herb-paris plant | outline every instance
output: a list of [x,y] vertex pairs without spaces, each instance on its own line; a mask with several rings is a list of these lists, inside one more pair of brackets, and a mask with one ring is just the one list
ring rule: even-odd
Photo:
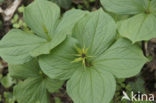
[[[70,34],[72,27],[76,21],[77,21],[87,13],[88,12],[73,9],[69,11],[60,19],[60,8],[52,2],[44,0],[35,0],[35,2],[34,2],[24,9],[24,20],[34,33],[34,34],[22,31],[18,29],[14,29],[12,30],[4,36],[0,42],[0,55],[3,59],[9,63],[14,64],[22,64],[29,61],[34,57],[36,57],[42,54],[46,54],[50,53],[50,50],[54,48],[59,44],[65,39],[67,34]],[[71,22],[68,21],[71,20]]]
[[116,24],[114,20],[107,14],[101,9],[94,12],[89,12],[78,10],[73,9],[65,13],[62,19],[60,16],[60,10],[58,6],[52,3],[45,0],[36,0],[27,7],[24,12],[24,20],[32,30],[35,33],[26,32],[16,29],[11,30],[0,42],[0,56],[9,63],[9,72],[12,77],[20,81],[14,88],[14,95],[16,100],[20,103],[49,103],[49,94],[56,91],[60,88],[63,83],[63,80],[67,80],[67,92],[74,102],[75,103],[109,103],[113,96],[115,91],[116,85],[115,78],[124,78],[133,76],[140,72],[141,68],[147,60],[144,56],[140,48],[136,45],[132,45],[130,41],[126,39],[121,38],[116,40]]
[[67,92],[74,102],[75,103],[109,103],[113,96],[116,88],[115,77],[120,78],[124,78],[133,76],[137,74],[147,60],[144,56],[140,48],[136,45],[132,45],[131,42],[125,39],[121,39],[115,40],[116,34],[116,25],[113,19],[101,9],[90,13],[78,22],[73,29],[72,36],[67,38],[63,43],[51,51],[50,55],[43,55],[39,57],[39,64],[43,72],[47,75],[52,78],[57,78],[63,80],[68,80],[67,85]]
[[57,91],[62,86],[63,82],[63,81],[52,79],[48,77],[44,74],[43,73],[40,68],[38,64],[38,63],[37,59],[34,59],[29,62],[24,64],[18,65],[14,65],[10,64],[9,67],[9,72],[11,76],[19,80],[23,80],[25,81],[20,82],[14,87],[14,91],[13,93],[15,98],[18,102],[19,103],[50,103],[50,98],[49,100],[50,94],[48,94]]
[[118,14],[126,14],[133,15],[133,16],[127,19],[119,21],[118,24],[118,30],[121,35],[128,38],[129,39],[134,43],[135,42],[145,40],[149,40],[153,38],[156,38],[156,4],[156,0],[101,0],[101,2],[104,8],[109,11]]

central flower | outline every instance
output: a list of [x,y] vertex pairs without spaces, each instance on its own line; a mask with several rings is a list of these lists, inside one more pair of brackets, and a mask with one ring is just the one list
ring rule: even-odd
[[87,54],[88,50],[89,49],[84,47],[82,48],[75,47],[75,48],[77,52],[78,53],[73,55],[77,57],[71,62],[73,63],[77,62],[81,62],[81,60],[83,65],[89,67],[87,66],[91,66],[91,64],[92,63],[88,62],[88,58],[92,57],[93,56],[88,56]]

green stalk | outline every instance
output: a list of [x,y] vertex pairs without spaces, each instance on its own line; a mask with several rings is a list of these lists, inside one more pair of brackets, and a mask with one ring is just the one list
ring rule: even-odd
[[150,12],[151,0],[149,0],[148,4],[147,11]]
[[52,40],[51,39],[51,38],[46,27],[44,26],[46,25],[42,25],[44,31],[46,35],[48,41]]

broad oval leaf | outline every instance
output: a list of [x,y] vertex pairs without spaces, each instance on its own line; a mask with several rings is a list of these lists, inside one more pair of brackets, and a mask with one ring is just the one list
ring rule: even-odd
[[49,79],[44,79],[40,77],[32,77],[34,78],[29,78],[25,80],[26,81],[20,83],[14,87],[14,91],[13,91],[15,98],[18,102],[19,103],[39,103],[37,102],[42,103],[50,103],[49,97],[50,97],[48,90],[49,88],[50,92],[54,92],[55,91],[59,89],[57,88],[60,88],[62,84],[63,83],[57,80],[53,80],[48,78]]
[[42,44],[46,42],[46,40],[38,37],[36,35],[29,33],[27,33],[17,29],[12,29],[14,30],[9,31],[7,35],[4,36],[0,42],[0,55],[3,59],[9,63],[14,64],[22,64],[26,62],[27,62],[32,59],[32,55],[31,57],[30,52],[31,51],[38,47]]
[[38,35],[41,37],[42,37],[48,40],[51,39],[53,39],[54,32],[56,27],[57,26],[60,15],[60,8],[55,4],[51,2],[44,0],[34,0],[36,1],[32,3],[25,8],[24,13],[24,20],[27,24],[32,30],[33,31]]
[[43,54],[48,54],[50,51],[52,49],[62,42],[65,39],[66,35],[65,33],[58,33],[55,31],[60,20],[59,21],[60,15],[60,8],[55,4],[45,0],[37,0],[31,4],[27,7],[25,8],[24,15],[24,20],[28,25],[36,34],[37,35],[41,37],[46,39],[48,41],[42,45],[38,48],[37,48],[31,52],[31,55],[35,57],[40,55]]
[[83,11],[79,9],[72,9],[70,10],[69,10],[65,13],[61,19],[61,20],[56,29],[56,32],[59,36],[59,34],[64,33],[68,35],[72,35],[72,31],[76,23],[80,21],[78,20],[80,20],[87,15],[88,15],[89,12],[87,11]]
[[67,83],[67,92],[72,99],[73,99],[74,103],[109,103],[111,99],[112,99],[115,92],[116,84],[115,80],[112,74],[111,74],[107,72],[101,72],[97,70],[98,69],[93,67],[91,68],[82,68],[85,70],[77,70],[73,75],[69,81]]
[[27,78],[39,76],[40,70],[40,68],[36,59],[34,59],[28,62],[23,64],[18,65],[20,64],[17,65],[13,64],[9,64],[9,72],[11,77],[18,79],[27,79]]
[[148,6],[148,1],[150,0],[100,0],[104,8],[109,11],[112,12],[119,14],[136,14],[141,12],[145,12],[144,11]]
[[118,78],[126,78],[131,77],[138,74],[142,68],[144,64],[148,61],[147,58],[144,57],[141,48],[136,45],[134,45],[129,41],[125,39],[119,39],[106,51],[100,56],[94,60],[93,59],[93,63],[98,70],[100,70],[101,67],[104,71],[106,71],[110,72]]
[[18,102],[19,103],[38,103],[36,102],[45,103],[50,103],[49,98],[49,92],[52,93],[56,91],[63,85],[64,81],[56,80],[57,79],[52,79],[45,75],[41,70],[36,59],[33,59],[33,60],[24,64],[18,65],[9,65],[9,72],[13,78],[20,80],[24,80],[24,81],[19,83],[19,84],[14,87],[14,94],[15,98]]
[[120,34],[121,35],[128,38],[129,39],[134,43],[138,41],[145,40],[149,40],[156,37],[156,17],[152,14],[147,15],[145,14],[139,14],[135,16],[125,20],[123,20],[118,23],[119,24],[118,26],[118,30]]
[[91,14],[84,18],[79,21],[75,27],[74,27],[72,36],[78,40],[79,41],[79,45],[77,45],[81,48],[85,48],[84,47],[89,49],[88,54],[88,55],[97,56],[104,52],[114,41],[116,36],[116,24],[112,17],[107,14],[101,9],[100,9],[96,12],[92,12]]

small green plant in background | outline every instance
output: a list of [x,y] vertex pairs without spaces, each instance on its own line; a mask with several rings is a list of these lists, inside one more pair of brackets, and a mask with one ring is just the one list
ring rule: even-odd
[[11,92],[4,92],[4,94],[3,94],[5,99],[5,103],[15,103],[14,96],[13,98],[13,93]]
[[62,103],[60,99],[61,98],[56,97],[55,99],[55,103]]
[[82,9],[94,10],[96,8],[91,5],[91,4],[95,2],[97,0],[82,0],[82,3],[78,4],[77,7],[77,8]]
[[117,83],[116,90],[113,100],[112,99],[111,103],[117,102],[121,102],[122,96],[123,96],[122,92],[124,91],[129,94],[131,94],[129,93],[133,90],[132,89],[130,85],[125,83],[126,79],[117,79],[117,81],[116,85]]
[[142,94],[145,93],[146,93],[144,87],[145,89],[144,85],[144,81],[140,75],[138,75],[136,79],[134,80],[136,81],[131,81],[127,82],[126,79],[117,79],[117,83],[116,90],[113,100],[112,99],[111,103],[115,103],[113,102],[118,103],[153,103],[149,101],[144,100],[146,101],[134,101],[124,100],[124,99],[122,100],[123,95],[123,91],[125,91],[130,98],[131,96],[131,92],[133,91],[134,93],[138,93],[138,92]]
[[[23,18],[21,18],[20,19],[19,14],[16,13],[11,21],[11,22],[13,26],[13,28],[20,29],[20,28],[24,30],[25,31],[30,31],[27,25],[23,20]],[[23,14],[24,10],[24,8],[26,7],[22,6],[18,8],[18,13]]]
[[7,75],[1,78],[0,81],[2,85],[6,88],[8,88],[12,86],[15,82],[11,76],[10,78],[10,74],[7,74]]

